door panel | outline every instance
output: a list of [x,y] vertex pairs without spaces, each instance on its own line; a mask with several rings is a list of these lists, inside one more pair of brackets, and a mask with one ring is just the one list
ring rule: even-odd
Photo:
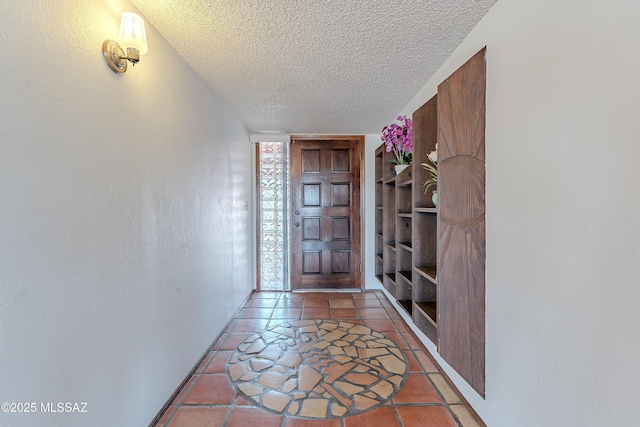
[[360,197],[361,159],[363,137],[337,137],[322,139],[293,137],[291,148],[291,207],[292,211],[291,254],[292,289],[324,289],[361,288],[361,241]]
[[438,192],[440,202],[438,252],[438,350],[444,359],[480,394],[484,397],[485,383],[485,141],[485,99],[486,77],[485,49],[483,49],[439,86],[437,111],[438,117]]
[[351,240],[350,235],[350,217],[332,217],[332,225],[331,229],[332,233],[332,241],[344,240],[349,241]]
[[350,185],[349,181],[344,183],[331,183],[331,207],[350,207],[351,201],[351,196]]
[[314,207],[321,207],[322,204],[321,199],[322,187],[322,183],[306,183],[302,185],[302,206],[307,208]]
[[306,242],[311,241],[321,241],[321,217],[306,217],[302,219],[302,226],[303,230],[302,240]]

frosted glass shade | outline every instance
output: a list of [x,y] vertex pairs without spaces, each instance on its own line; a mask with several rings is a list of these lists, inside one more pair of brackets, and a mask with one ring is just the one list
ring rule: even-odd
[[122,15],[119,37],[119,42],[123,49],[134,48],[138,50],[140,55],[146,54],[148,51],[144,21],[139,15],[129,12],[124,12]]

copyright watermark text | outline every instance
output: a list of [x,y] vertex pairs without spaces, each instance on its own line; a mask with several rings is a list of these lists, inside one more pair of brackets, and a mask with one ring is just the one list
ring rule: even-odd
[[84,402],[5,402],[0,405],[1,412],[6,413],[88,413],[88,404]]

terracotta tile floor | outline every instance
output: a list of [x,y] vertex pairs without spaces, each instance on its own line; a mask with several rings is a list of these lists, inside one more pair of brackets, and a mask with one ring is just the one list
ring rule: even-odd
[[458,392],[442,373],[425,348],[410,330],[382,292],[371,291],[362,293],[296,293],[266,292],[254,293],[217,340],[178,396],[173,400],[156,426],[179,427],[217,426],[268,427],[403,427],[426,426],[476,427],[484,425],[475,419],[471,410],[462,401]]

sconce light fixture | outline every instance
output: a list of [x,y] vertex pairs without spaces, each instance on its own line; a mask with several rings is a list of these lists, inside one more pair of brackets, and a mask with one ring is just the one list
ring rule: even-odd
[[[122,16],[119,35],[119,43],[113,40],[105,40],[102,47],[104,58],[111,70],[117,73],[124,73],[127,68],[127,61],[130,61],[134,66],[140,59],[140,55],[146,54],[148,50],[144,22],[140,16],[130,12],[124,12]],[[126,56],[125,54],[124,49],[126,49]]]

